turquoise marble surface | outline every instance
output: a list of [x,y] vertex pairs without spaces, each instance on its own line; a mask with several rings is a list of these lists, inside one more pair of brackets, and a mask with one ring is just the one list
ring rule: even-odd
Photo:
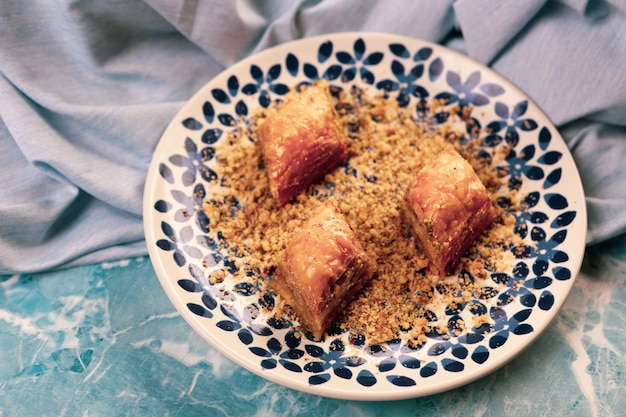
[[292,390],[272,383],[234,364],[196,335],[179,315],[164,293],[147,257],[37,274],[0,276],[0,416],[280,416],[303,415],[328,416],[421,416],[425,415],[492,416],[618,416],[626,414],[626,242],[622,238],[607,245],[588,250],[582,271],[565,305],[553,323],[538,340],[519,356],[497,371],[473,383],[451,391],[428,397],[392,402],[357,402],[324,398]]

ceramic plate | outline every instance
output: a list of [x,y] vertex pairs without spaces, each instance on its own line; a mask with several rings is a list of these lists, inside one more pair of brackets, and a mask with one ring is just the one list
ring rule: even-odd
[[[189,100],[165,131],[155,151],[147,178],[144,209],[145,233],[151,259],[164,290],[190,326],[219,351],[247,369],[267,379],[292,388],[324,396],[362,400],[390,400],[428,395],[461,386],[499,368],[533,342],[555,317],[571,289],[582,262],[587,225],[585,201],[579,175],[568,148],[553,125],[531,99],[497,73],[463,55],[433,43],[387,34],[364,33],[342,33],[304,39],[268,49],[232,66],[214,78]],[[252,111],[282,97],[297,84],[327,79],[333,87],[348,88],[354,84],[371,89],[385,89],[404,106],[417,106],[421,100],[443,99],[449,104],[439,108],[432,118],[433,123],[445,123],[452,113],[471,110],[471,125],[480,128],[482,145],[487,152],[501,146],[511,146],[513,151],[497,166],[503,177],[502,187],[519,187],[525,208],[515,212],[515,230],[525,243],[514,248],[516,256],[508,269],[489,272],[498,293],[478,291],[466,308],[444,309],[436,319],[443,322],[477,314],[469,305],[479,305],[491,322],[476,328],[469,326],[464,334],[430,335],[425,345],[415,351],[401,340],[369,347],[366,340],[348,341],[345,333],[326,337],[322,343],[296,336],[288,317],[278,321],[263,313],[261,293],[257,287],[235,280],[231,269],[237,267],[227,253],[220,253],[214,243],[221,238],[200,206],[221,182],[214,169],[216,146],[231,131],[246,123]],[[227,273],[224,283],[212,285],[207,277],[218,269]]]

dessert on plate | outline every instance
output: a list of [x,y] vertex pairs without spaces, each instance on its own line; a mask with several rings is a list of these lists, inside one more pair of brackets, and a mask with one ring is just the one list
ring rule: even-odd
[[299,321],[313,336],[316,340],[320,340],[329,326],[337,316],[373,277],[374,267],[356,238],[352,229],[338,209],[331,203],[326,203],[294,236],[286,248],[282,260],[272,278],[270,285],[290,305]]
[[264,161],[269,181],[270,190],[278,205],[282,206],[291,201],[301,192],[345,161],[347,157],[347,140],[331,99],[327,82],[321,81],[295,94],[289,94],[287,98],[275,108],[269,109],[265,119],[258,125],[258,135],[263,149]]
[[414,182],[407,191],[404,197],[404,210],[409,221],[417,243],[429,259],[433,270],[441,276],[448,274],[459,257],[463,255],[473,243],[492,223],[496,215],[486,188],[469,163],[452,147],[448,147],[438,154],[430,163],[420,170]]

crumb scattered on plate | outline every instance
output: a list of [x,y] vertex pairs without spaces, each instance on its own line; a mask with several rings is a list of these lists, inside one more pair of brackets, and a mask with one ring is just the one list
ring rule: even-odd
[[[348,160],[298,196],[293,202],[279,208],[271,194],[255,127],[266,115],[266,109],[260,109],[237,131],[219,143],[216,170],[223,181],[223,194],[213,193],[207,197],[203,208],[208,215],[211,229],[219,231],[221,244],[238,259],[237,281],[251,279],[265,291],[271,291],[268,282],[292,236],[326,200],[332,199],[350,224],[368,256],[375,261],[377,275],[337,320],[336,326],[350,332],[350,337],[365,337],[369,345],[402,338],[415,346],[423,345],[429,332],[462,334],[464,327],[449,329],[446,324],[435,320],[432,313],[451,305],[470,301],[475,293],[485,287],[497,289],[499,285],[491,280],[489,272],[508,268],[514,258],[510,250],[520,240],[513,230],[515,219],[499,210],[491,228],[480,237],[456,265],[450,276],[443,280],[428,273],[428,258],[417,248],[401,211],[401,200],[419,170],[441,150],[451,145],[468,160],[486,187],[495,207],[499,193],[506,189],[501,182],[494,167],[505,157],[506,147],[486,155],[476,138],[460,142],[465,132],[457,133],[458,125],[465,127],[463,117],[442,125],[431,124],[429,115],[439,103],[434,103],[419,114],[414,107],[400,107],[396,99],[381,92],[353,88],[349,89],[332,88],[334,104],[348,138]],[[280,299],[271,314],[281,317],[292,313]],[[482,323],[479,317],[463,324],[470,327]],[[218,283],[224,276],[213,278]],[[514,202],[515,195],[507,195]]]

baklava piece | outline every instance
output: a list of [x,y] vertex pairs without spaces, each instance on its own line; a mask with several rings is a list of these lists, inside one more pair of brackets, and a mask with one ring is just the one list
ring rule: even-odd
[[285,250],[284,256],[272,278],[270,285],[292,309],[301,325],[311,333],[316,340],[321,340],[325,332],[337,316],[364,287],[372,278],[374,271],[374,265],[367,257],[363,249],[357,240],[353,231],[343,216],[334,205],[327,203],[295,234]]
[[414,183],[407,191],[404,198],[404,209],[411,224],[413,233],[417,243],[429,258],[431,266],[441,276],[445,276],[479,236],[492,224],[496,214],[486,189],[469,163],[454,149],[446,147],[431,163],[420,170]]
[[301,192],[345,161],[347,157],[347,139],[344,133],[331,99],[327,82],[320,82],[299,92],[293,92],[288,95],[285,101],[269,112],[258,128],[258,134],[263,150],[265,166],[268,174],[270,190],[278,205],[281,206],[291,201]]

